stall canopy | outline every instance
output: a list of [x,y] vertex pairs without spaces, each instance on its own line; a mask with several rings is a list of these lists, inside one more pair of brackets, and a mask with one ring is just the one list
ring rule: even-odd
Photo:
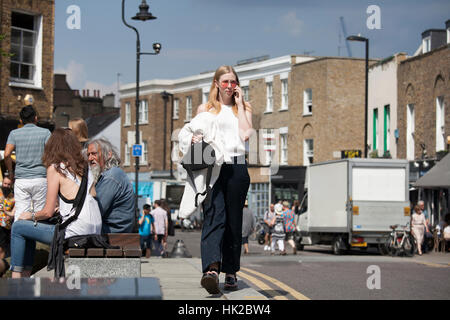
[[442,159],[432,168],[423,176],[419,179],[418,179],[414,185],[415,187],[424,188],[450,188],[450,152]]

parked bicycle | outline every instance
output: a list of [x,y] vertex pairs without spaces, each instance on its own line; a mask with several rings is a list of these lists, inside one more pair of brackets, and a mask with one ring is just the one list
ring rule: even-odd
[[415,250],[416,248],[415,239],[408,230],[407,231],[409,223],[404,226],[400,226],[404,229],[401,231],[396,231],[399,225],[395,225],[389,226],[392,230],[388,238],[385,242],[379,244],[379,250],[381,254],[386,255],[397,256],[404,255],[410,257],[414,256]]

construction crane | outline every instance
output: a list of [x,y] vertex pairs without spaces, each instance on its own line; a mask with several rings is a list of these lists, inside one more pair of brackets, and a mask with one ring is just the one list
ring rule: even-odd
[[[345,40],[347,51],[349,57],[352,57],[352,54],[349,42],[345,39],[347,39],[347,34],[344,19],[342,16],[340,18],[341,30],[343,34]],[[341,43],[341,33],[339,33],[339,43]],[[340,45],[338,48],[338,51],[340,51]],[[340,55],[340,52],[338,52],[338,55]]]

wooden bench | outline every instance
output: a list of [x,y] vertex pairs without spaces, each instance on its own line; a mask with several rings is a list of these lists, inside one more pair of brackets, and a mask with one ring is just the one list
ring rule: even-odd
[[74,258],[88,257],[95,258],[109,257],[111,258],[134,257],[141,257],[142,253],[140,245],[140,237],[138,233],[118,233],[116,234],[108,234],[106,235],[110,244],[113,246],[119,246],[119,249],[114,249],[94,248],[82,249],[72,248],[68,249],[67,254],[69,257]]
[[113,246],[121,247],[117,249],[91,248],[85,249],[71,248],[67,250],[66,271],[68,267],[76,267],[80,272],[81,278],[139,278],[141,275],[141,257],[142,253],[140,245],[140,237],[138,233],[124,233],[120,234],[107,234],[108,242]]

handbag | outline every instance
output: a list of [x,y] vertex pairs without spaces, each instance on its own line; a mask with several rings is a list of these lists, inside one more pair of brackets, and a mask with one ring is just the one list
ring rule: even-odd
[[[196,191],[195,202],[195,207],[198,207],[198,198],[200,195],[205,196],[206,194],[205,203],[209,202],[211,191],[210,183],[212,174],[212,170],[216,161],[216,157],[214,148],[209,144],[202,139],[202,142],[193,143],[188,151],[181,161],[181,164],[186,171]],[[203,169],[207,169],[206,186],[206,190],[203,192],[197,192],[194,179],[193,172],[201,170]]]
[[62,222],[62,216],[61,216],[59,211],[57,211],[53,216],[49,218],[44,220],[40,220],[39,223],[42,223],[50,225],[55,225]]

